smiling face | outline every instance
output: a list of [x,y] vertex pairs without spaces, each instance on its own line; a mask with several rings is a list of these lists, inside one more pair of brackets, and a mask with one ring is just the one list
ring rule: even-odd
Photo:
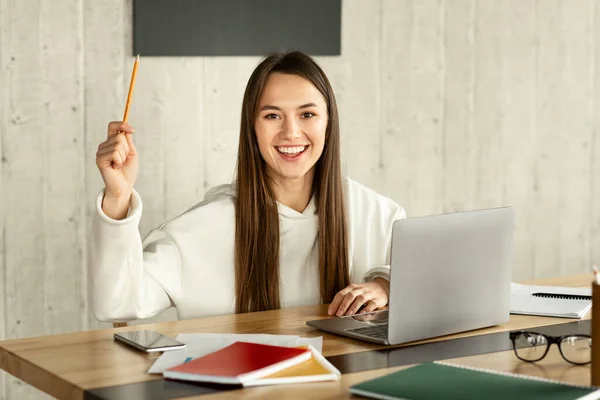
[[290,181],[313,177],[315,165],[323,152],[325,138],[328,121],[328,112],[326,102],[323,96],[311,82],[297,75],[278,73],[271,73],[267,80],[257,108],[258,111],[254,125],[260,152],[267,165],[269,175],[276,183],[281,184]]

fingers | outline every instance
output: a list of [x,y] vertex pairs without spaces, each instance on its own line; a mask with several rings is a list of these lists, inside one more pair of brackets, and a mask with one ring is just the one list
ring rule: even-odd
[[[361,306],[363,306],[366,302],[370,300],[370,298],[369,293],[364,293],[363,291],[363,293],[356,295],[354,299],[349,302],[350,303],[347,308],[345,312],[345,315],[353,315],[357,313]],[[339,311],[337,312],[342,311],[342,316],[343,314],[342,308],[344,305],[343,301],[341,305]]]
[[[349,293],[358,288],[358,285],[356,285],[352,284],[347,286],[338,292],[333,299],[327,310],[327,314],[332,315],[336,314],[336,312],[344,300],[345,296]],[[340,315],[342,314],[338,314],[336,315]]]
[[125,151],[125,154],[130,154],[130,144],[126,137],[131,135],[120,133],[115,135],[111,136],[104,142],[99,145],[98,150],[103,150],[107,148],[111,148],[119,146],[123,147]]
[[[385,306],[388,300],[388,291],[383,287],[382,283],[388,283],[386,282],[369,282],[361,284],[352,284],[337,293],[330,305],[328,309],[328,314],[340,316],[345,315],[353,315],[360,311],[361,314],[371,312],[378,308]],[[364,306],[362,310],[359,309]]]
[[110,166],[114,168],[121,168],[126,161],[128,157],[132,157],[136,156],[136,151],[131,138],[131,133],[116,132],[111,132],[111,130],[120,129],[133,130],[129,126],[129,128],[120,123],[111,122],[109,125],[109,135],[106,141],[102,142],[99,146],[96,154],[97,164],[100,168],[106,168]]
[[359,312],[362,313],[369,313],[375,311],[378,307],[377,303],[373,300],[371,300],[367,302],[365,307]]
[[129,123],[121,121],[114,121],[109,123],[108,128],[108,137],[115,135],[120,132],[127,133],[134,133],[134,129]]
[[114,168],[119,168],[126,162],[129,149],[129,145],[123,134],[119,134],[111,137],[106,141],[99,145],[96,155],[97,165],[101,168],[106,168],[111,166]]
[[[342,316],[347,312],[357,299],[357,298],[363,294],[363,290],[360,288],[356,288],[345,294],[336,312],[336,316]],[[349,315],[351,314],[346,314]]]
[[350,285],[338,292],[335,296],[328,309],[328,314],[330,315],[334,315],[338,309],[344,298],[346,294],[350,292],[354,289],[354,285]]
[[113,167],[118,168],[122,167],[126,160],[127,160],[127,156],[122,146],[118,147],[112,148],[105,148],[104,150],[98,151],[97,156],[97,162],[100,167],[107,167],[112,165]]

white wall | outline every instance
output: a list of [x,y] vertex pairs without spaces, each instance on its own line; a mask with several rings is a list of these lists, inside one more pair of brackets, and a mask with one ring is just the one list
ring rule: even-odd
[[[600,263],[600,142],[597,131],[600,117],[600,2],[591,0],[563,1],[390,0],[370,1],[343,1],[342,56],[316,58],[332,81],[340,108],[344,164],[347,174],[403,204],[410,216],[506,205],[514,205],[517,217],[514,280],[587,272],[593,262]],[[0,148],[1,152],[0,309],[0,339],[92,329],[100,326],[89,314],[85,267],[88,229],[95,196],[102,186],[94,161],[97,144],[104,140],[108,121],[121,119],[133,63],[130,0],[0,0]],[[142,233],[200,200],[207,188],[233,178],[242,91],[259,57],[153,58],[142,55],[129,120],[137,129],[135,140],[141,156],[142,171],[137,186],[144,199],[145,212],[140,227]],[[4,375],[0,384],[0,399],[36,397],[35,391]]]

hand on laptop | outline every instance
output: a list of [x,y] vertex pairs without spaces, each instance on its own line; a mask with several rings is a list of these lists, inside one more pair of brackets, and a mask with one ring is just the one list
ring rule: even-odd
[[378,308],[386,306],[388,302],[389,282],[385,279],[377,277],[373,281],[360,284],[351,284],[337,293],[330,305],[328,309],[328,314],[340,316],[345,315],[353,315],[364,305],[360,313],[365,313],[373,311]]

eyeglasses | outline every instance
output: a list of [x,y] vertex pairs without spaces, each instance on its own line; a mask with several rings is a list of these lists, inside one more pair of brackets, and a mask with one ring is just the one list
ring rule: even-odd
[[592,341],[591,336],[582,334],[557,336],[551,336],[539,333],[526,331],[516,331],[509,334],[516,356],[521,360],[529,362],[535,362],[544,358],[552,344],[556,344],[559,348],[560,353],[567,362],[578,365],[583,365],[591,362],[591,351]]

